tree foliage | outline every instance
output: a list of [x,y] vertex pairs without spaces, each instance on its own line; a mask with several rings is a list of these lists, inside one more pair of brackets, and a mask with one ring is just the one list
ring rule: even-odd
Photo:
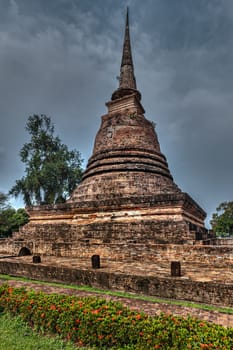
[[28,221],[28,215],[25,210],[26,209],[21,208],[17,210],[11,207],[7,209],[6,209],[1,212],[0,213],[0,237],[4,237],[11,236],[12,233],[18,231],[21,226],[25,225]]
[[231,201],[229,202],[224,202],[219,205],[216,209],[217,213],[214,213],[212,217],[211,224],[213,229],[217,236],[233,236],[233,202]]
[[1,192],[0,193],[0,211],[1,211],[7,207],[9,206],[8,201],[8,196],[5,194]]
[[28,221],[28,215],[25,210],[25,209],[21,208],[17,210],[11,207],[8,203],[8,199],[7,195],[0,192],[0,238],[10,236],[13,232],[18,231],[21,226],[25,225]]
[[66,200],[81,180],[82,169],[81,168],[82,161],[80,153],[76,150],[69,151],[67,146],[61,142],[60,138],[54,135],[54,127],[50,118],[45,115],[34,115],[29,117],[28,121],[26,125],[26,130],[31,137],[30,142],[24,144],[20,152],[21,161],[25,164],[25,176],[16,181],[15,185],[11,189],[9,194],[16,197],[22,195],[24,201],[26,206],[46,204],[52,204],[62,202]]

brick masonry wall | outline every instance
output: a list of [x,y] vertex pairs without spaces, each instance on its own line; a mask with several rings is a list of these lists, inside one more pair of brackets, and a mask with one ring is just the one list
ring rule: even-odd
[[[3,255],[10,255],[14,254],[14,249],[13,240],[11,239],[0,239],[0,254]],[[17,252],[16,254],[18,254]]]
[[226,245],[233,246],[233,238],[228,237],[226,238],[217,238],[214,240],[213,238],[213,244],[216,245]]
[[46,266],[42,264],[33,264],[4,261],[0,261],[0,273],[15,276],[23,276],[38,280],[62,282],[80,285],[88,285],[99,288],[118,290],[142,294],[151,295],[163,298],[177,299],[224,306],[233,306],[233,284],[226,284],[206,282],[199,282],[186,279],[170,277],[171,278],[154,277],[150,276],[148,277],[109,272],[104,272],[100,270],[89,270],[68,268],[57,266]]
[[[34,246],[33,250],[42,254],[61,256],[89,256],[97,251],[104,257],[119,259],[141,257],[146,260],[150,260],[153,253],[152,246],[156,244],[193,244],[196,239],[196,229],[203,230],[202,223],[204,214],[198,206],[184,193],[173,195],[162,195],[143,198],[144,197],[126,198],[100,202],[91,202],[89,207],[82,206],[82,201],[78,207],[71,203],[58,206],[33,208],[30,213],[30,223],[24,226],[19,233],[14,234],[13,239],[15,255],[20,246]],[[188,219],[194,221],[194,217],[197,223],[190,226]]]
[[[213,246],[197,244],[193,245],[189,244],[164,244],[164,241],[179,243],[183,242],[187,236],[187,225],[183,222],[167,222],[127,223],[108,223],[82,225],[60,224],[40,224],[34,225],[30,224],[24,227],[20,233],[16,233],[13,238],[0,244],[0,253],[5,254],[8,248],[9,253],[18,254],[22,247],[26,247],[30,249],[32,253],[39,253],[45,255],[51,255],[67,257],[81,257],[88,258],[95,254],[99,254],[103,258],[118,261],[161,263],[177,260],[183,263],[208,264],[212,267],[226,267],[233,264],[233,254],[231,246]],[[193,243],[195,238],[195,231],[193,234]],[[190,231],[188,234],[190,239]]]
[[[164,243],[168,241],[176,243],[182,243],[191,237],[187,225],[183,222],[157,222],[149,221],[141,222],[135,223],[111,222],[82,225],[61,224],[30,224],[24,227],[21,232],[14,235],[13,239],[15,254],[17,254],[20,246],[33,247],[33,251],[42,254],[62,256],[77,256],[88,257],[96,253],[100,254],[104,257],[110,257],[115,260],[142,258],[147,260],[151,258],[153,251],[150,247],[156,243]],[[147,254],[151,251],[151,254]]]
[[101,126],[96,136],[94,148],[94,153],[98,153],[105,150],[110,151],[116,149],[120,147],[132,147],[150,150],[153,152],[155,150],[160,152],[160,148],[156,133],[155,132],[152,123],[146,119],[143,115],[120,113],[119,112],[112,115],[106,115],[102,117],[102,121]]

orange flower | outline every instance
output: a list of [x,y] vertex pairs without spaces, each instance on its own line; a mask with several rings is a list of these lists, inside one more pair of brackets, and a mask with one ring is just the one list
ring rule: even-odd
[[98,314],[99,313],[99,309],[94,310],[90,311],[93,313],[91,314]]
[[139,320],[141,319],[141,315],[139,313],[137,316],[136,314],[136,319]]
[[56,310],[56,306],[55,305],[51,305],[50,308],[50,310]]
[[104,338],[104,336],[102,335],[98,335],[98,339],[100,339],[100,340]]
[[13,291],[13,288],[11,287],[8,288],[8,292],[10,295]]

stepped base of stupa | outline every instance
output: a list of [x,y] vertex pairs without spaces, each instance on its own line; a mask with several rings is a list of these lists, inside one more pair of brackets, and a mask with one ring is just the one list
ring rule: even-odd
[[88,258],[95,254],[99,254],[102,258],[111,258],[117,260],[146,254],[152,245],[159,244],[198,244],[207,239],[207,232],[203,226],[203,218],[205,214],[199,206],[185,193],[178,193],[174,194],[164,194],[148,197],[143,196],[119,198],[109,200],[94,202],[66,203],[53,206],[42,206],[30,208],[30,222],[22,228],[19,232],[14,234],[11,240],[12,254],[19,254],[22,248],[27,248],[33,254],[37,254],[70,257],[83,257]]

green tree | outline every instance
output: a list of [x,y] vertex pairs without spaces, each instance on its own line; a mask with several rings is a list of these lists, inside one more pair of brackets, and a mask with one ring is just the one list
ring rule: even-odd
[[82,170],[81,166],[82,162],[80,153],[76,150],[69,151],[67,146],[63,144],[58,136],[54,136],[54,126],[51,122],[51,119],[45,115],[34,115],[29,117],[28,121],[26,125],[26,129],[31,137],[30,142],[24,144],[20,152],[21,161],[25,164],[25,176],[18,180],[9,192],[10,195],[17,196],[22,195],[24,201],[26,206],[46,204],[52,204],[62,202],[66,200],[81,180]]
[[219,205],[216,209],[217,212],[213,214],[211,222],[212,227],[217,236],[232,236],[233,234],[233,202],[231,201],[229,202],[224,202]]
[[16,210],[9,205],[8,200],[8,196],[0,191],[0,238],[9,236],[14,232],[19,230],[19,228],[28,222],[28,215],[25,210],[25,209],[21,208],[17,210]]
[[0,237],[6,237],[11,236],[12,233],[18,231],[20,227],[26,224],[29,220],[28,215],[25,210],[25,209],[21,208],[17,210],[11,207],[10,207],[0,212]]
[[1,211],[7,207],[9,206],[8,201],[8,196],[2,192],[0,192],[0,211]]

